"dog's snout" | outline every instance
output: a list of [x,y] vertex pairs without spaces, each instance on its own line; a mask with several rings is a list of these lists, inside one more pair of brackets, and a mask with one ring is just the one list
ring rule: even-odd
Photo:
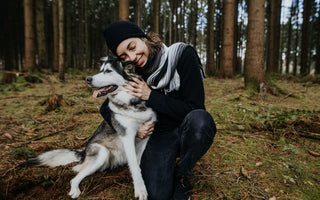
[[89,77],[86,78],[86,82],[89,84],[91,84],[91,83],[93,79],[90,75]]

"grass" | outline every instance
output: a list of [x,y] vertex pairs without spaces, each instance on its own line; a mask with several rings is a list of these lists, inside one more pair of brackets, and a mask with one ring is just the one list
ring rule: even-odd
[[[286,93],[275,96],[268,94],[264,95],[245,92],[243,85],[243,78],[227,79],[207,78],[205,82],[206,98],[206,108],[214,118],[218,129],[213,145],[195,167],[191,179],[193,185],[192,198],[200,200],[213,199],[320,199],[320,158],[312,155],[308,151],[320,153],[320,113],[320,87],[319,83],[310,77],[306,80],[297,78],[276,76],[272,81]],[[21,163],[26,158],[56,148],[71,148],[80,149],[84,147],[88,139],[92,135],[102,119],[99,113],[99,108],[104,100],[91,98],[92,91],[87,86],[84,80],[85,76],[94,72],[71,72],[66,75],[65,83],[60,82],[50,73],[38,75],[44,83],[28,83],[22,79],[11,85],[0,85],[0,121],[0,148],[4,150],[0,154],[0,199],[69,199],[67,194],[70,187],[69,182],[74,175],[70,166],[51,169],[43,168],[27,168],[8,170]],[[86,178],[80,186],[83,191],[80,199],[133,199],[133,188],[129,172],[125,166],[114,170],[98,173]],[[67,104],[50,112],[46,111],[46,101],[51,94],[62,94]]]

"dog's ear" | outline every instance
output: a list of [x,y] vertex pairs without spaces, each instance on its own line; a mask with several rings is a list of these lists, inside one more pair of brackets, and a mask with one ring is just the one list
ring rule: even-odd
[[131,77],[133,77],[137,76],[135,72],[135,67],[133,63],[134,62],[122,62],[123,71],[127,80],[132,81],[133,81]]
[[135,67],[133,63],[131,62],[123,62],[122,64],[124,72],[129,75],[137,73],[135,71]]

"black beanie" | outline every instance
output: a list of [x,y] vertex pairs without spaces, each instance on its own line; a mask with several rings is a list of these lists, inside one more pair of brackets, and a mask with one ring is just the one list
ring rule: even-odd
[[112,51],[114,55],[117,55],[116,50],[117,46],[124,40],[133,37],[147,37],[145,33],[142,31],[140,27],[133,23],[128,21],[118,21],[109,25],[104,31],[104,35],[108,48]]

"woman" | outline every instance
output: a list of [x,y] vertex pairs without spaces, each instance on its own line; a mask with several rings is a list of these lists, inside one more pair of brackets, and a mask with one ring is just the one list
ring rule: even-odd
[[[138,130],[137,137],[142,138],[150,136],[150,138],[141,160],[141,167],[142,173],[148,192],[149,198],[153,200],[168,200],[172,199],[176,200],[189,199],[191,187],[187,179],[196,163],[205,153],[211,145],[216,131],[216,126],[211,116],[205,109],[204,103],[203,70],[198,56],[195,50],[189,45],[182,43],[176,43],[169,47],[165,46],[156,34],[152,33],[147,35],[136,25],[130,22],[124,21],[118,21],[110,25],[105,29],[104,34],[108,48],[119,58],[124,61],[130,61],[136,64],[136,72],[143,76],[143,80],[134,79],[134,82],[128,82],[127,88],[129,93],[146,101],[147,106],[152,108],[157,114],[158,119],[157,123],[148,126],[144,125]],[[110,123],[110,114],[108,106],[108,100],[106,100],[100,110],[103,117]]]

